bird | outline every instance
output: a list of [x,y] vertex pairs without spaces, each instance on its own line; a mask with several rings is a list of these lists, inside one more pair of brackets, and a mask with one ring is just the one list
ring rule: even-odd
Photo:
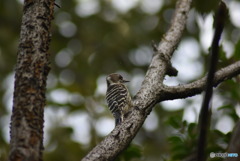
[[113,74],[109,74],[106,78],[107,86],[106,99],[109,109],[113,115],[115,119],[115,126],[119,125],[123,121],[125,114],[127,114],[129,110],[132,106],[132,102],[130,94],[127,88],[124,84],[125,83],[129,82],[131,81],[124,80],[122,76],[121,75],[116,73],[111,73]]

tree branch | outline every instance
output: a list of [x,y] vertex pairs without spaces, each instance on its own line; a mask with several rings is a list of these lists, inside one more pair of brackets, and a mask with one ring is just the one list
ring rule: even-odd
[[[199,94],[204,90],[206,83],[206,76],[204,77],[191,83],[185,85],[171,86],[165,86],[163,92],[164,90],[164,93],[165,97],[162,97],[160,101],[168,100],[181,99],[193,96]],[[228,79],[230,79],[240,74],[240,61],[238,61],[234,63],[217,71],[215,74],[213,84],[214,87],[216,87],[222,82]]]
[[[182,36],[185,26],[187,18],[187,15],[190,9],[191,0],[179,0],[177,3],[175,12],[170,28],[162,39],[158,46],[159,47],[154,46],[154,52],[153,57],[148,69],[144,80],[138,93],[134,96],[133,100],[133,104],[134,108],[132,108],[128,115],[125,119],[120,126],[116,126],[114,130],[101,142],[81,160],[86,161],[98,161],[113,160],[128,146],[139,130],[150,112],[156,103],[162,101],[189,97],[198,94],[202,92],[205,86],[206,82],[206,77],[189,84],[170,87],[163,84],[164,77],[167,73],[169,68],[171,68],[171,63],[170,61],[173,53],[177,47]],[[222,69],[215,73],[214,82],[214,86],[216,86],[224,80],[232,78],[240,73],[240,61],[239,61]]]
[[120,126],[118,126],[101,142],[81,160],[86,161],[91,161],[95,160],[99,161],[112,160],[122,151],[128,146],[137,133],[140,128],[144,122],[147,116],[157,102],[155,101],[160,95],[163,86],[162,83],[165,75],[170,64],[170,59],[173,52],[176,48],[179,42],[186,24],[187,15],[190,9],[191,0],[179,0],[177,3],[175,12],[170,29],[168,31],[165,36],[161,41],[156,52],[155,52],[148,70],[140,90],[133,99],[133,103],[134,107],[130,113]]
[[172,23],[169,29],[159,44],[157,49],[154,54],[150,65],[147,72],[144,80],[142,84],[141,88],[134,98],[135,98],[136,102],[135,106],[142,107],[144,108],[147,107],[153,103],[153,101],[156,103],[154,100],[164,97],[163,92],[164,87],[163,82],[164,78],[168,71],[172,68],[170,60],[174,51],[177,47],[179,43],[183,33],[187,19],[187,15],[190,9],[191,1],[192,0],[179,0],[176,5],[176,10],[174,16],[172,20]]
[[210,58],[209,61],[209,67],[208,71],[207,78],[205,93],[201,108],[201,110],[199,116],[199,124],[198,122],[199,128],[198,144],[197,155],[198,161],[206,161],[205,148],[206,150],[207,133],[209,130],[210,123],[211,117],[211,108],[210,101],[212,97],[213,91],[213,85],[214,77],[218,61],[219,53],[219,43],[224,26],[224,22],[227,14],[227,8],[224,2],[220,2],[219,7],[216,13],[215,18],[215,24],[216,22],[214,36],[212,41]]

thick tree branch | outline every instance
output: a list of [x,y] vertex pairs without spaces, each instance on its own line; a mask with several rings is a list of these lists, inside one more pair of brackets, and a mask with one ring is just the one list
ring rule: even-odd
[[[206,83],[206,76],[204,77],[191,83],[185,85],[171,86],[165,86],[163,92],[164,90],[164,93],[165,97],[162,97],[160,101],[167,100],[180,99],[190,97],[199,94],[204,90]],[[228,79],[230,79],[240,74],[240,61],[238,61],[234,63],[217,71],[214,78],[213,85],[215,87],[219,85],[222,82]]]
[[23,14],[20,37],[20,43],[18,49],[18,53],[15,77],[15,82],[13,104],[13,109],[11,119],[11,134],[9,160],[12,161],[42,161],[43,141],[43,126],[44,120],[43,120],[45,101],[46,82],[48,73],[50,69],[49,64],[49,54],[48,52],[50,40],[50,34],[51,20],[53,19],[54,5],[54,0],[25,0],[24,3]]
[[[134,109],[133,107],[129,114],[120,126],[116,126],[114,130],[110,134],[82,159],[84,161],[97,161],[114,160],[115,157],[127,147],[135,136],[156,103],[161,101],[168,100],[183,98],[193,96],[202,92],[205,86],[206,82],[206,77],[189,84],[170,87],[163,84],[164,78],[168,71],[169,67],[171,67],[171,58],[174,51],[178,45],[185,27],[188,12],[190,11],[191,0],[179,0],[177,3],[175,13],[170,28],[165,35],[158,46],[159,47],[154,46],[154,54],[143,82],[141,88],[134,98],[133,101]],[[214,86],[216,86],[224,80],[232,78],[240,73],[240,61],[222,69],[215,73],[214,82]]]
[[145,120],[147,116],[157,102],[155,101],[158,97],[162,97],[159,94],[163,88],[163,84],[162,83],[165,75],[170,64],[170,60],[171,56],[178,44],[182,35],[186,23],[187,15],[190,9],[191,0],[179,0],[177,3],[175,12],[170,29],[168,31],[165,36],[161,41],[156,52],[155,52],[148,70],[144,81],[143,82],[140,90],[134,98],[133,103],[134,107],[126,119],[122,123],[121,125],[116,127],[111,133],[90,152],[89,152],[87,156],[82,159],[84,161],[92,161],[94,160],[99,161],[112,160],[122,151],[127,147],[135,136]]
[[176,5],[176,9],[170,28],[162,39],[158,46],[158,47],[154,54],[150,65],[147,72],[144,80],[142,84],[141,88],[135,97],[136,101],[135,105],[139,107],[140,104],[143,108],[147,107],[152,104],[155,99],[156,101],[156,98],[160,98],[164,97],[163,92],[164,87],[163,82],[165,76],[169,70],[169,68],[172,68],[170,60],[174,51],[178,45],[182,36],[185,26],[187,19],[187,15],[190,9],[191,1],[192,0],[179,0]]

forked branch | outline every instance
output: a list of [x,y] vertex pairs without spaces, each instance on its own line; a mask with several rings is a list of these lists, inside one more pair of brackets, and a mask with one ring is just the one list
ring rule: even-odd
[[177,3],[175,12],[170,29],[168,31],[165,35],[158,47],[158,49],[155,53],[153,57],[145,78],[142,85],[140,90],[134,98],[133,102],[134,108],[128,116],[122,123],[121,125],[116,127],[110,134],[91,151],[81,160],[86,161],[97,161],[114,160],[114,158],[128,146],[139,130],[146,118],[148,114],[154,106],[156,104],[155,100],[159,97],[158,95],[161,89],[163,80],[169,66],[172,53],[173,53],[179,42],[186,24],[187,16],[190,9],[191,0],[179,0]]
[[[113,160],[128,146],[135,136],[141,127],[148,115],[156,104],[157,103],[166,100],[176,99],[189,97],[201,93],[205,87],[206,81],[205,77],[201,79],[189,84],[171,87],[164,85],[163,82],[164,78],[168,71],[169,67],[171,67],[171,58],[181,39],[185,26],[189,9],[190,11],[191,0],[179,0],[177,3],[175,12],[170,28],[162,39],[158,46],[159,47],[154,47],[155,51],[150,65],[148,69],[144,80],[139,91],[133,99],[133,104],[134,106],[125,120],[118,126],[116,126],[114,130],[102,141],[94,148],[81,160],[86,161],[98,161]],[[232,78],[240,73],[240,61],[219,70],[216,74],[214,80],[214,85],[216,86],[224,80]]]

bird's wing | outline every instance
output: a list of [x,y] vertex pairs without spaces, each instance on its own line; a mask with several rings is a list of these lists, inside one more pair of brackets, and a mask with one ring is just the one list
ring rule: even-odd
[[112,113],[119,112],[117,111],[122,111],[125,106],[126,106],[127,101],[126,97],[127,99],[127,92],[128,92],[125,86],[121,84],[113,84],[115,85],[111,85],[108,89],[107,93],[106,98],[108,105],[109,108]]

